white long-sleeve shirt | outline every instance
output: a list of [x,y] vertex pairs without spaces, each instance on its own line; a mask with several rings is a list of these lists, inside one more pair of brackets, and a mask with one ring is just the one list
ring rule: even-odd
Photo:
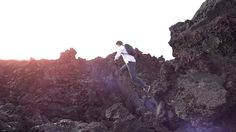
[[136,62],[135,58],[131,55],[129,55],[124,46],[125,45],[122,45],[118,47],[117,52],[115,56],[115,60],[119,59],[120,57],[121,55],[123,59],[126,64],[129,62]]

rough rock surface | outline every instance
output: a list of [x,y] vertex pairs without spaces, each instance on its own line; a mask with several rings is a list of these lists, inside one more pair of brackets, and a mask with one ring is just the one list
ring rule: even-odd
[[113,61],[114,57],[114,53],[104,58],[99,57],[93,60],[88,61],[80,58],[75,58],[76,52],[73,48],[61,53],[59,60],[32,60],[26,61],[0,60],[0,131],[11,132],[23,132],[27,131],[36,132],[89,132],[180,132],[232,132],[236,131],[236,34],[236,0],[206,0],[191,20],[187,20],[184,22],[179,22],[170,27],[171,37],[169,43],[173,50],[173,55],[175,59],[167,61],[162,57],[156,58],[148,54],[144,54],[137,49],[137,70],[139,76],[152,86],[152,88],[149,95],[145,94],[140,88],[133,84],[127,72],[119,75],[115,72],[124,64],[121,60],[116,63]]
[[[129,131],[134,128],[134,125],[138,126],[137,131],[147,128],[160,129],[160,128],[155,128],[154,124],[148,126],[145,122],[140,120],[147,111],[143,105],[141,96],[143,95],[142,90],[132,83],[127,72],[119,77],[115,73],[123,64],[122,60],[114,64],[114,53],[104,59],[99,58],[89,61],[80,58],[75,60],[76,51],[72,49],[63,52],[58,60],[40,60],[18,61],[12,61],[4,60],[0,61],[1,72],[0,85],[1,94],[0,99],[0,130],[5,131],[46,131],[46,132],[61,131]],[[140,63],[137,66],[141,76],[149,83],[159,78],[159,71],[161,64],[156,57],[145,55],[138,51]],[[152,63],[144,68],[141,66],[145,63]],[[127,126],[130,122],[131,126]],[[168,130],[163,126],[162,128]]]
[[[190,123],[185,128],[195,131],[235,131],[235,111],[236,108],[235,103],[235,86],[236,46],[236,0],[206,0],[194,16],[192,20],[187,20],[184,22],[180,22],[170,27],[171,35],[171,39],[169,43],[173,50],[173,55],[177,58],[164,64],[161,69],[161,81],[166,90],[166,103],[171,105],[178,117]],[[189,131],[186,129],[181,129],[181,131]]]
[[49,132],[102,132],[107,131],[107,129],[102,123],[98,122],[92,122],[88,124],[88,123],[74,121],[66,119],[63,119],[58,122],[54,123],[49,123],[33,127],[34,128],[31,128],[30,132],[36,132],[40,131]]

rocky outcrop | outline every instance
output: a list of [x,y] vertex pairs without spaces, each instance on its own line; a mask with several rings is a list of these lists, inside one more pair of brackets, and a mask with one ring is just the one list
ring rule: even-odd
[[75,54],[76,55],[77,54],[76,50],[72,48],[69,48],[71,49],[64,51],[66,52],[61,52],[59,60],[65,63],[65,62],[69,62],[75,60],[76,60]]
[[190,60],[195,58],[192,57],[199,57],[205,53],[213,55],[217,55],[226,57],[235,58],[235,34],[236,30],[235,23],[236,23],[235,18],[235,11],[236,13],[235,4],[235,0],[206,0],[201,7],[194,16],[192,20],[187,20],[184,22],[180,22],[170,27],[171,35],[170,45],[173,49],[173,55],[178,58],[183,59]]
[[206,0],[194,16],[192,20],[187,20],[184,22],[180,22],[170,27],[171,35],[171,39],[169,43],[173,50],[173,55],[177,58],[164,64],[161,69],[161,83],[166,94],[165,98],[165,102],[173,108],[178,117],[188,122],[180,131],[235,131],[236,129],[233,124],[235,124],[235,116],[234,112],[236,108],[235,101],[234,85],[236,80],[234,78],[236,62],[235,58],[236,52],[236,26],[235,28],[236,20],[236,1],[232,0]]

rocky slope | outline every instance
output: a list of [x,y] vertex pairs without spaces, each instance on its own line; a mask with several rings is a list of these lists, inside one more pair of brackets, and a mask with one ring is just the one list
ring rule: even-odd
[[173,51],[174,60],[166,61],[163,57],[156,58],[137,50],[138,54],[137,60],[137,69],[141,78],[148,82],[152,87],[151,96],[147,96],[141,89],[132,83],[127,72],[119,76],[116,72],[123,64],[122,60],[116,63],[113,61],[114,53],[104,58],[99,58],[89,61],[79,58],[75,58],[76,52],[73,48],[62,52],[58,60],[34,60],[24,61],[2,60],[0,62],[0,130],[7,132],[23,132],[27,131],[34,132],[145,132],[236,132],[236,114],[236,25],[236,0],[206,0],[191,20],[180,22],[170,27],[171,37],[169,43]]
[[[0,129],[3,131],[129,131],[136,126],[137,130],[152,129],[153,125],[146,124],[141,118],[146,111],[139,100],[138,93],[143,94],[141,89],[139,89],[132,84],[127,73],[119,77],[116,72],[123,64],[122,60],[114,64],[114,53],[104,59],[100,57],[90,61],[75,58],[76,52],[73,48],[62,53],[58,60],[45,60],[15,61],[0,61],[1,73],[0,84],[1,88],[0,105]],[[144,55],[138,50],[140,64],[136,67],[141,71],[140,75],[146,79],[149,83],[160,78],[159,73],[162,58],[158,59],[149,55]],[[144,67],[143,69],[144,64],[151,64]],[[129,128],[129,124],[134,124]],[[139,107],[141,110],[137,111]]]

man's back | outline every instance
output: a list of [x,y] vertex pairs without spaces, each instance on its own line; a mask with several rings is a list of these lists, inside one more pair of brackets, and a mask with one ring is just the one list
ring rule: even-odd
[[119,56],[122,56],[123,59],[126,64],[129,62],[136,62],[135,58],[134,57],[134,56],[128,54],[128,53],[123,45],[119,46],[121,47],[118,47],[116,56],[115,57],[115,58],[119,58]]

